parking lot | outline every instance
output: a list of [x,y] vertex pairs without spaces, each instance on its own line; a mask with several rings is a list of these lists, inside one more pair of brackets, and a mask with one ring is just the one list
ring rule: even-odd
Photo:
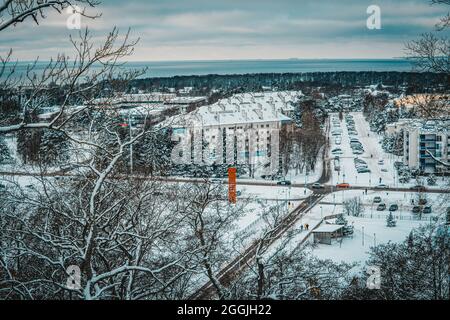
[[375,187],[379,185],[383,187],[387,185],[391,187],[398,186],[397,175],[394,165],[394,161],[400,161],[401,159],[391,154],[387,154],[383,151],[379,142],[380,137],[369,130],[369,125],[361,112],[353,112],[355,113],[345,114],[341,122],[337,113],[331,114],[331,120],[330,141],[331,145],[329,157],[333,160],[331,162],[333,171],[331,184],[348,183],[353,186],[364,186]]

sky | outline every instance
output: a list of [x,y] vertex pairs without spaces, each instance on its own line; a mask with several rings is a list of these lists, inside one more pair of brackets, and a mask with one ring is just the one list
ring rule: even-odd
[[[404,46],[406,42],[417,38],[422,33],[432,31],[439,19],[449,11],[448,6],[430,5],[429,0],[234,0],[103,0],[102,4],[87,11],[92,15],[102,13],[101,17],[93,20],[82,17],[82,28],[88,27],[91,31],[94,43],[100,43],[115,25],[124,34],[130,27],[132,39],[140,39],[133,55],[127,60],[136,61],[199,60],[256,59],[280,59],[297,58],[301,59],[382,58],[401,57],[405,55]],[[78,31],[67,29],[66,24],[69,14],[65,13],[48,12],[46,20],[41,20],[39,26],[30,20],[0,33],[0,56],[12,47],[16,60],[48,59],[58,53],[73,54],[68,35],[77,36]],[[368,5],[379,5],[381,12],[381,29],[369,30],[366,25]]]

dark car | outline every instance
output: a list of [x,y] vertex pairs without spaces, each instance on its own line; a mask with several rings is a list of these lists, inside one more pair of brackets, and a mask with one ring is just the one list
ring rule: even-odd
[[425,199],[421,198],[423,199],[419,199],[419,205],[426,205],[427,203],[427,199]]
[[412,210],[413,213],[420,213],[421,211],[421,207],[419,206],[414,206]]
[[290,185],[292,184],[291,181],[285,180],[283,181],[281,181],[277,182],[277,185]]
[[386,209],[386,205],[383,203],[379,204],[377,207],[377,211],[384,211]]
[[432,213],[432,207],[430,206],[425,206],[423,210],[424,215],[425,214],[429,214]]
[[398,205],[397,204],[393,204],[389,207],[389,211],[397,211],[398,209]]
[[427,189],[423,186],[421,185],[417,185],[410,188],[412,190],[420,191],[424,191]]

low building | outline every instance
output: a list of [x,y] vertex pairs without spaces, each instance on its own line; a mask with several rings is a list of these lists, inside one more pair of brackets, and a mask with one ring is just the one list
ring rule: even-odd
[[342,238],[344,235],[344,225],[326,224],[324,224],[313,230],[314,243],[319,243],[331,245],[333,239]]

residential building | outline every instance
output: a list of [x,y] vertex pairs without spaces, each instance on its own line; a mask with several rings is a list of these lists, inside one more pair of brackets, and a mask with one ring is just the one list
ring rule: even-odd
[[[195,155],[201,153],[203,162],[228,163],[266,163],[271,154],[271,149],[275,139],[279,139],[278,132],[285,126],[290,126],[292,122],[291,116],[295,110],[295,106],[302,94],[295,91],[251,93],[238,94],[226,99],[221,100],[214,104],[200,107],[195,111],[185,115],[176,116],[168,120],[166,124],[174,128],[174,132],[192,137],[191,149],[191,160],[195,160]],[[196,150],[194,139],[201,141],[201,152]]]
[[450,121],[441,121],[439,120],[423,122],[413,120],[408,123],[403,123],[402,126],[404,137],[404,164],[413,169],[417,169],[425,173],[433,173],[448,172],[450,168],[442,163],[449,163],[450,155],[450,140],[449,136],[450,126]]

